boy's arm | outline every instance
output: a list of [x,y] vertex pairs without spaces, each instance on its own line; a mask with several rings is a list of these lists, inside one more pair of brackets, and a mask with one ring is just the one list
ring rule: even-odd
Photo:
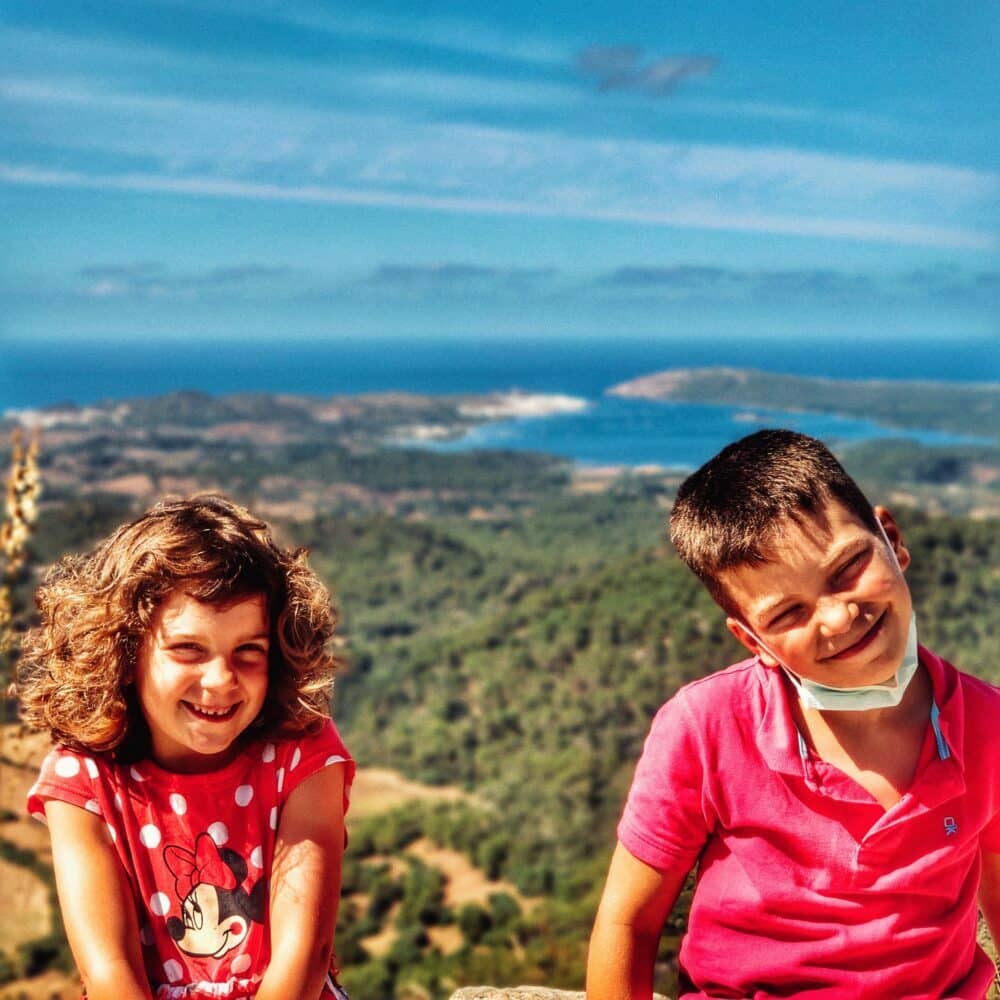
[[660,871],[635,858],[620,842],[615,850],[590,941],[587,972],[587,997],[591,1000],[649,1000],[653,992],[653,972],[658,943],[665,922],[687,875],[687,871]]
[[343,801],[345,768],[337,765],[326,767],[312,775],[291,793],[283,809],[278,829],[270,888],[269,916],[271,959],[256,995],[257,1000],[287,1000],[292,997],[308,1000],[319,997],[330,965],[331,951],[339,901],[344,833]]
[[152,996],[145,973],[139,940],[138,919],[124,873],[111,843],[105,823],[100,817],[70,803],[51,800],[45,804],[46,820],[50,831],[57,888],[61,912],[72,952],[90,1000],[151,1000]]
[[979,905],[991,934],[995,948],[1000,950],[1000,853],[982,851],[983,871],[979,893]]

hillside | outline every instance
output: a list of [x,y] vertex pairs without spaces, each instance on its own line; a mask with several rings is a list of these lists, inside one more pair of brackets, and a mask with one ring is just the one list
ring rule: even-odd
[[[43,565],[103,535],[160,491],[223,488],[273,520],[283,540],[307,545],[341,612],[343,651],[351,665],[338,684],[333,709],[346,740],[382,798],[374,811],[356,796],[338,947],[355,997],[443,997],[461,984],[535,982],[568,988],[580,986],[587,935],[614,837],[614,826],[639,748],[655,708],[678,686],[742,655],[703,590],[663,544],[663,523],[678,479],[667,474],[592,477],[545,456],[486,453],[437,456],[378,443],[377,427],[398,426],[398,400],[365,401],[369,415],[340,421],[298,420],[283,399],[215,399],[206,411],[185,395],[150,402],[141,415],[114,422],[114,404],[76,425],[54,423],[43,438],[44,505],[35,544],[34,573],[17,590],[20,626],[28,621],[31,589]],[[909,572],[923,641],[975,673],[1000,681],[1000,639],[992,613],[1000,593],[1000,536],[995,519],[930,515],[905,507],[897,511],[915,560]],[[944,469],[912,467],[887,448],[846,452],[845,462],[881,500],[880,482],[895,491],[923,489],[932,509],[948,509],[967,482],[949,477],[954,449],[926,449]],[[14,957],[39,969],[65,959],[58,933]],[[671,959],[684,918],[683,898],[661,948],[660,988],[672,989]],[[43,844],[24,844],[23,867],[45,866]],[[482,874],[477,893],[457,893],[455,882],[469,877],[467,865]]]

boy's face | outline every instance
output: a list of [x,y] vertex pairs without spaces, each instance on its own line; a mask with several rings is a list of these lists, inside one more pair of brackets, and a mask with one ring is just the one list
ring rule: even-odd
[[135,682],[140,705],[151,732],[154,760],[171,771],[201,772],[224,766],[239,753],[239,735],[254,721],[264,705],[268,685],[269,645],[268,613],[264,596],[249,596],[221,606],[205,604],[176,587],[158,607],[138,657]]
[[910,558],[894,519],[885,508],[874,508],[896,555],[896,560],[880,534],[875,534],[837,502],[831,500],[823,510],[823,516],[797,522],[788,520],[778,527],[765,563],[728,569],[719,576],[743,618],[727,617],[728,629],[767,666],[784,665],[799,677],[833,687],[856,687],[889,681],[899,666],[905,650],[912,609],[911,598],[902,572]]

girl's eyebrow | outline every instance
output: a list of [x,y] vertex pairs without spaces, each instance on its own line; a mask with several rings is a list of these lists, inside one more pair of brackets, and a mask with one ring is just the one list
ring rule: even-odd
[[[168,627],[161,627],[161,633],[167,641],[202,641],[206,633],[171,632]],[[266,640],[270,640],[270,632],[263,630],[261,631],[239,639],[239,643],[243,643],[253,641]]]

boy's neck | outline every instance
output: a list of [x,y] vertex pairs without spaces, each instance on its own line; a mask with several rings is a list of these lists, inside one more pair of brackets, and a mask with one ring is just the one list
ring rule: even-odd
[[927,670],[922,664],[915,674],[898,706],[858,711],[842,711],[803,709],[795,697],[795,702],[799,715],[806,721],[807,725],[819,723],[833,732],[863,734],[890,728],[917,726],[922,728],[928,721],[933,695],[931,680]]
[[858,712],[803,710],[793,692],[792,712],[796,722],[811,748],[821,759],[841,770],[860,784],[886,808],[890,808],[910,788],[917,769],[929,719],[933,695],[930,677],[925,667],[920,666],[899,706]]

